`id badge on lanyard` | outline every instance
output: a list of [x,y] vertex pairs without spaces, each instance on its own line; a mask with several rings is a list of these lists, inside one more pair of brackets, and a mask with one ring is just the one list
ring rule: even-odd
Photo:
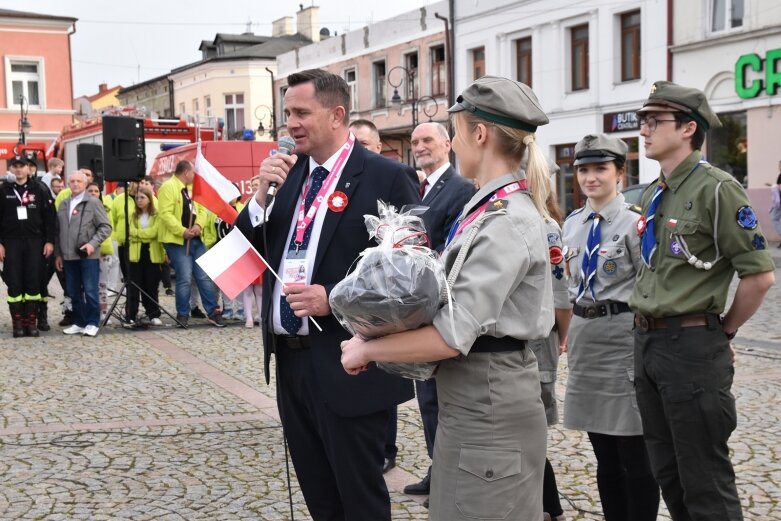
[[283,284],[287,286],[306,285],[308,278],[308,265],[306,257],[306,250],[302,250],[290,249],[287,253],[284,263],[282,278]]
[[26,205],[28,201],[27,191],[21,196],[14,190],[15,195],[20,202],[22,206],[17,206],[16,211],[17,209],[17,220],[22,221],[28,219],[28,210]]

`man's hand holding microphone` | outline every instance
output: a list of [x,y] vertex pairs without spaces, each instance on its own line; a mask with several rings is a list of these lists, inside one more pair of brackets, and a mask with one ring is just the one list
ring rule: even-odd
[[283,185],[290,170],[295,164],[298,158],[293,152],[295,148],[295,142],[290,136],[284,136],[279,141],[279,149],[267,158],[261,163],[259,174],[260,178],[260,188],[255,195],[255,200],[261,208],[265,208],[270,205],[278,189]]

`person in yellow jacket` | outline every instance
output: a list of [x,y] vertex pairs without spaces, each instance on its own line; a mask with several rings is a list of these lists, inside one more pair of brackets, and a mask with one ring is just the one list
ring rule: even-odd
[[207,251],[202,238],[207,216],[205,208],[192,201],[189,188],[196,176],[192,163],[183,159],[177,165],[174,175],[161,186],[158,195],[159,238],[176,272],[176,282],[175,297],[177,313],[177,321],[186,326],[190,315],[191,279],[195,278],[208,321],[216,327],[225,327],[218,304],[213,285],[206,273],[194,262]]
[[[108,291],[110,285],[113,292],[115,289],[110,283],[110,277],[115,260],[114,250],[112,237],[108,236],[100,245],[100,261],[98,291],[100,316],[102,321],[105,316],[108,306]],[[111,222],[111,206],[110,201],[102,196],[98,183],[93,182],[88,184],[86,191],[89,195],[101,201],[103,204],[110,222]]]
[[160,231],[160,223],[152,191],[145,187],[138,187],[135,197],[135,207],[130,216],[128,250],[130,263],[129,268],[130,280],[134,282],[128,289],[128,314],[135,323],[137,319],[139,303],[139,293],[146,315],[152,325],[161,326],[158,290],[161,275],[160,266],[164,261],[165,253],[161,244],[158,239]]

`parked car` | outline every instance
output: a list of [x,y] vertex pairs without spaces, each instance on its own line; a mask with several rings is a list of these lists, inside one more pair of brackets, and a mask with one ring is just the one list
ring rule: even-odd
[[641,197],[648,185],[648,183],[643,183],[641,184],[633,185],[626,188],[622,190],[622,194],[623,194],[626,202],[630,204],[636,205],[640,204]]

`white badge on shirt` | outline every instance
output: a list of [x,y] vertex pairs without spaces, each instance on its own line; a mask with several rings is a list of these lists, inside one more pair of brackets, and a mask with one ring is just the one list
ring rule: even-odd
[[282,276],[284,286],[305,285],[308,279],[307,274],[308,267],[305,250],[289,250],[285,259]]
[[17,211],[17,219],[20,221],[29,219],[28,218],[27,206],[18,206],[16,207]]

